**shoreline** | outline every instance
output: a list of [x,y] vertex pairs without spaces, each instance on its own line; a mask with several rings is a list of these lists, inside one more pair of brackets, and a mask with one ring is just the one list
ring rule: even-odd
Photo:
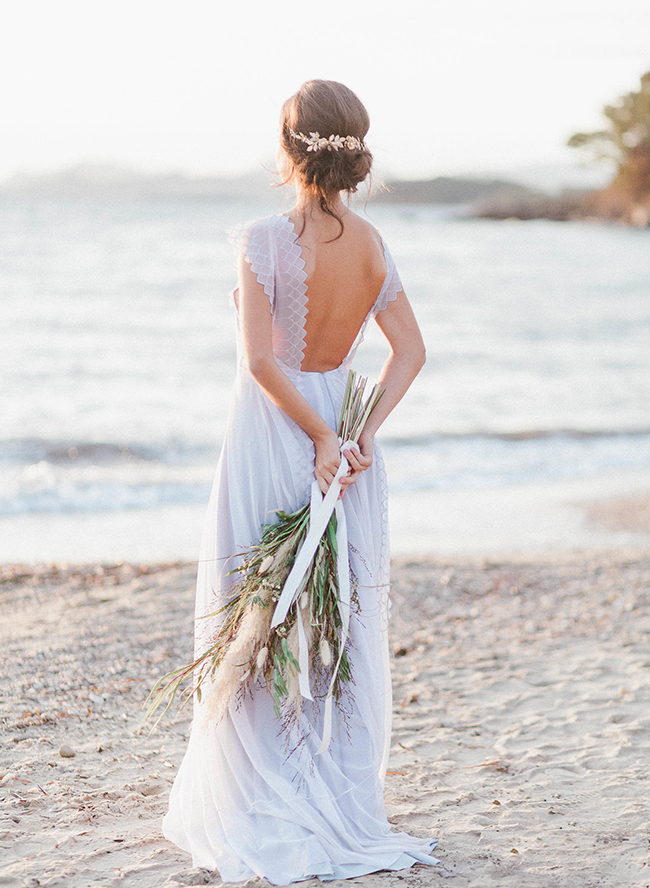
[[580,479],[512,485],[486,489],[395,495],[389,498],[391,529],[398,523],[400,527],[400,541],[391,549],[395,555],[415,553],[422,557],[462,558],[483,556],[509,559],[538,558],[569,552],[577,555],[593,552],[650,551],[650,468],[609,473]]
[[[619,470],[582,478],[460,490],[389,493],[391,553],[396,557],[411,555],[447,559],[475,557],[506,558],[545,557],[546,553],[641,550],[650,551],[650,467],[631,470]],[[176,506],[117,512],[25,515],[15,518],[0,518],[0,563],[110,563],[118,560],[131,563],[188,562],[197,560],[207,504],[194,506]]]
[[[529,559],[399,557],[393,560],[392,626],[394,725],[386,789],[387,810],[394,828],[441,839],[436,852],[455,884],[464,888],[500,888],[507,880],[535,888],[587,888],[597,882],[628,888],[642,877],[650,821],[646,810],[650,717],[650,660],[646,649],[650,623],[650,551],[559,553]],[[193,869],[187,856],[162,838],[160,827],[169,789],[186,743],[189,713],[173,711],[152,734],[140,725],[142,704],[156,676],[183,662],[191,650],[194,564],[0,566],[0,637],[3,666],[0,718],[3,725],[0,770],[2,881],[7,885],[41,884],[42,888],[85,888],[89,884],[151,888],[221,883],[216,875]],[[419,867],[405,872],[372,874],[349,882],[359,888],[398,888],[406,877],[412,888],[430,886],[433,872]],[[61,744],[70,745],[75,757],[60,756]]]

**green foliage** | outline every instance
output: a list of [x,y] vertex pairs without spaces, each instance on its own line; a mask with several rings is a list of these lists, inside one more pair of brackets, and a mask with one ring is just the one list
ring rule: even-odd
[[623,95],[613,104],[604,107],[603,114],[607,121],[605,129],[587,133],[576,133],[569,138],[567,146],[590,150],[595,160],[614,159],[621,170],[641,155],[650,155],[650,71],[641,77],[640,90]]

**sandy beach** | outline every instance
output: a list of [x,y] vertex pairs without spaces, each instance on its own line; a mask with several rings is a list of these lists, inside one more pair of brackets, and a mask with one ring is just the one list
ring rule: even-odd
[[[393,569],[394,734],[386,788],[387,811],[395,827],[441,840],[437,852],[445,867],[375,874],[349,882],[362,888],[429,885],[444,877],[469,888],[508,884],[530,888],[648,885],[650,761],[650,549],[632,552],[557,553],[544,559],[398,559]],[[83,888],[90,885],[152,888],[221,883],[218,875],[192,868],[187,856],[164,840],[159,829],[170,785],[183,753],[189,721],[186,711],[164,720],[153,734],[140,727],[142,702],[157,675],[184,660],[190,651],[194,564],[129,565],[110,566],[6,566],[2,568],[2,755],[0,767],[2,885]],[[598,519],[627,524],[647,520],[647,501],[616,503]]]

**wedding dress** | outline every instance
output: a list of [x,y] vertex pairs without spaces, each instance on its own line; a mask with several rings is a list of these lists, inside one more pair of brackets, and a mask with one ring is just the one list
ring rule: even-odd
[[[197,703],[190,741],[173,786],[163,826],[165,837],[192,854],[194,866],[218,870],[223,881],[239,881],[262,875],[277,886],[315,876],[325,880],[353,877],[383,869],[399,870],[417,863],[440,864],[430,853],[438,842],[391,831],[384,808],[383,785],[389,750],[391,722],[391,690],[388,653],[389,561],[386,476],[381,451],[375,447],[373,464],[343,496],[349,546],[350,574],[358,602],[350,617],[350,655],[353,683],[334,716],[333,736],[326,751],[317,755],[323,731],[323,702],[305,700],[298,723],[287,728],[275,715],[271,696],[263,685],[241,693],[223,720],[204,728]],[[265,395],[244,365],[239,344],[237,375],[226,434],[206,519],[197,580],[195,654],[205,651],[219,617],[203,618],[223,605],[236,578],[228,573],[239,563],[238,554],[259,541],[262,524],[273,522],[277,509],[291,512],[308,502],[314,467],[314,446],[307,434]],[[291,219],[279,213],[238,228],[232,235],[271,302],[274,355],[283,371],[328,424],[335,430],[350,364],[370,319],[394,300],[402,287],[385,242],[386,278],[348,355],[339,368],[326,372],[302,372],[308,292],[301,247]]]

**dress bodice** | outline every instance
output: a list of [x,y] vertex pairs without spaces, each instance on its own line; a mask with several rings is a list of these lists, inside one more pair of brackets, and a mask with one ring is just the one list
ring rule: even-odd
[[[307,308],[307,277],[299,237],[290,218],[283,214],[276,214],[232,228],[229,233],[230,240],[244,255],[269,299],[272,313],[273,351],[277,360],[290,370],[300,371],[304,357]],[[341,366],[349,366],[363,338],[368,322],[396,298],[402,287],[395,265],[383,237],[382,242],[387,271],[381,290],[366,316],[348,353]]]

